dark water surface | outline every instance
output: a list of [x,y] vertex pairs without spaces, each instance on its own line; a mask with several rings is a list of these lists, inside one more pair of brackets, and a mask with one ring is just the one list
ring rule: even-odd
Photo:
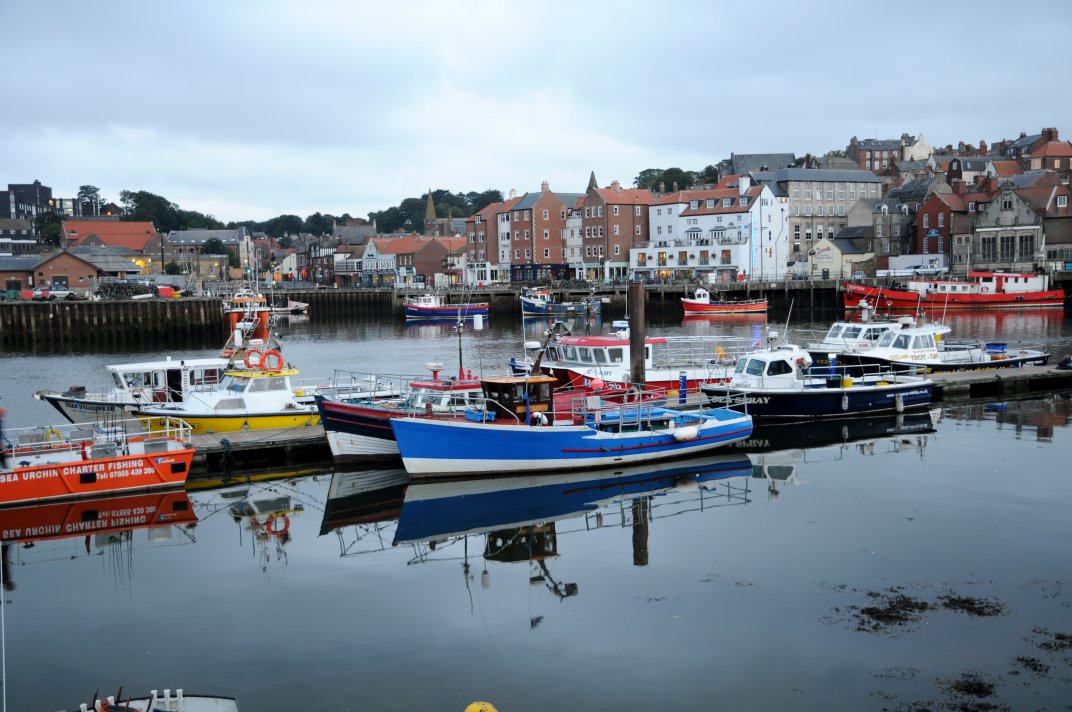
[[[1072,400],[1065,393],[1034,400],[943,408],[933,427],[915,418],[864,421],[765,437],[720,456],[624,472],[600,472],[470,486],[414,485],[405,493],[397,470],[347,474],[348,499],[328,499],[332,474],[188,493],[196,524],[6,544],[5,693],[10,710],[73,709],[101,686],[132,691],[167,687],[237,696],[244,710],[341,709],[456,710],[483,698],[503,712],[541,710],[874,709],[1065,709],[1072,698]],[[286,355],[307,374],[329,374],[336,368],[417,373],[432,359],[456,368],[459,344],[449,325],[406,326],[393,321],[318,323],[285,325]],[[0,393],[11,427],[52,422],[52,409],[29,398],[34,390],[101,383],[103,364],[157,358],[157,353],[5,357]],[[957,334],[1048,344],[1059,356],[1072,350],[1072,329],[1060,314],[958,315],[950,319]],[[462,336],[463,359],[472,371],[496,372],[539,327],[491,324]],[[653,333],[695,333],[728,327],[692,322],[653,325]],[[761,333],[768,325],[733,321],[735,333]]]

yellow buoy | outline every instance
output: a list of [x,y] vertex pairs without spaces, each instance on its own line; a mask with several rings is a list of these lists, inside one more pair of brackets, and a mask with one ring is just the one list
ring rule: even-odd
[[496,708],[491,703],[483,701],[476,701],[471,703],[465,708],[464,712],[497,712]]

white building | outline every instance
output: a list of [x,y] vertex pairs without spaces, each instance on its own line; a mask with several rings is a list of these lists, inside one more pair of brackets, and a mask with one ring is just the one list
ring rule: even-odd
[[779,280],[784,278],[787,270],[788,246],[787,212],[768,187],[753,183],[748,176],[727,176],[714,188],[677,191],[658,199],[649,209],[649,243],[630,251],[631,273],[642,278],[664,279],[701,278],[713,273],[716,280],[733,280],[746,278]]

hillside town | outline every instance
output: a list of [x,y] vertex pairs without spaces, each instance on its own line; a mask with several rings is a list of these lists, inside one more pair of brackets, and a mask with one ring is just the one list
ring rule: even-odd
[[[159,231],[153,223],[125,219],[121,206],[90,204],[56,195],[43,183],[9,184],[0,194],[0,285],[8,292],[51,286],[91,290],[102,280],[133,280],[173,273],[195,289],[208,282],[242,279],[363,288],[478,286],[568,280],[595,282],[731,282],[863,278],[905,270],[964,275],[973,270],[1049,273],[1072,270],[1072,208],[1069,204],[1072,145],[1054,127],[995,141],[933,147],[922,134],[886,139],[849,139],[845,147],[820,156],[786,153],[734,154],[718,163],[716,181],[685,186],[660,184],[653,189],[624,186],[618,178],[602,184],[593,170],[584,189],[558,190],[545,181],[536,190],[516,191],[464,218],[440,218],[429,189],[423,233],[379,233],[375,221],[353,220],[334,225],[330,233],[288,235],[283,248],[279,237],[238,228]],[[59,247],[46,247],[34,225],[45,212],[63,217]]]

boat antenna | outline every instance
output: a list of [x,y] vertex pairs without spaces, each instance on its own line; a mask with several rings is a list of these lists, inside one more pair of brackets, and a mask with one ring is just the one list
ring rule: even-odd
[[791,316],[792,310],[795,302],[795,298],[793,298],[790,303],[789,308],[787,315],[785,327],[784,331],[782,336],[783,340],[788,338],[789,323]]

